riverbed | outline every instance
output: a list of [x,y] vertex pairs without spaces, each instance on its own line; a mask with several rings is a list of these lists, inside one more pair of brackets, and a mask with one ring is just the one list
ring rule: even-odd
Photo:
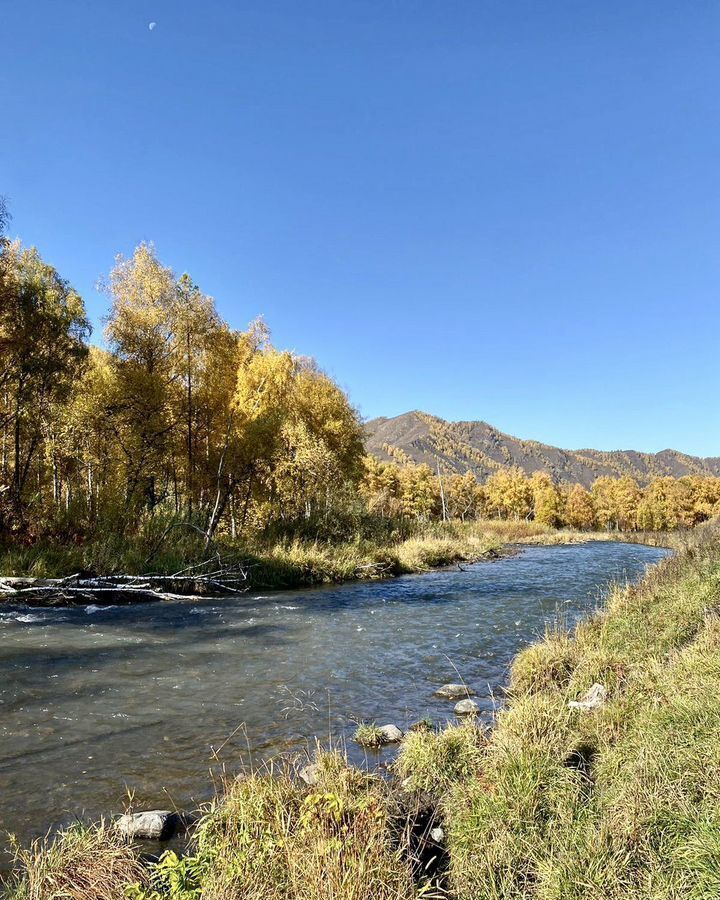
[[212,776],[283,753],[312,749],[315,739],[345,742],[354,762],[377,764],[350,741],[357,721],[393,722],[403,728],[425,716],[439,723],[452,719],[452,703],[433,697],[437,686],[462,679],[476,690],[483,716],[489,721],[500,702],[511,658],[558,618],[570,626],[601,602],[611,581],[633,581],[668,551],[637,545],[601,542],[559,547],[529,547],[509,558],[385,581],[352,583],[324,588],[124,607],[31,609],[2,605],[0,618],[0,831],[15,833],[22,842],[76,818],[94,818],[122,810],[130,793],[136,806],[192,808],[212,794]]

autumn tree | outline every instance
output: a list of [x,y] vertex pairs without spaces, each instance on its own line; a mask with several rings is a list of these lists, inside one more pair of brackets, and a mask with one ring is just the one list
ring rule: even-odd
[[[577,484],[561,490],[546,471],[529,477],[518,467],[498,468],[482,486],[471,472],[451,475],[414,462],[400,448],[385,446],[390,463],[364,456],[361,421],[344,392],[311,360],[273,348],[267,327],[258,319],[245,330],[233,329],[219,317],[213,300],[187,275],[178,276],[160,261],[152,245],[141,244],[128,259],[118,258],[107,283],[112,306],[106,321],[106,348],[87,347],[89,327],[81,298],[37,252],[5,239],[6,210],[0,200],[0,528],[24,528],[26,535],[51,534],[54,528],[79,539],[115,527],[131,536],[151,521],[159,534],[180,526],[203,534],[206,548],[222,533],[234,537],[254,531],[323,535],[355,533],[368,520],[390,534],[397,524],[435,519],[528,518],[553,527],[661,530],[687,527],[720,514],[720,479],[709,476],[657,477],[642,490],[632,477],[598,477],[590,492]],[[436,428],[433,434],[441,450],[451,439]]]
[[183,459],[178,471],[174,471],[174,479],[182,481],[188,513],[192,515],[193,505],[197,500],[195,473],[201,438],[200,422],[202,405],[205,399],[203,388],[207,382],[209,369],[212,365],[212,355],[218,342],[222,340],[221,332],[223,327],[212,299],[204,295],[188,275],[184,274],[175,285],[170,312],[170,320],[172,347],[170,366],[173,375],[182,386],[180,391],[175,392],[173,418],[178,424],[177,432],[182,433]]
[[298,359],[295,367],[286,419],[282,429],[282,442],[272,473],[273,485],[281,507],[290,510],[293,504],[306,521],[320,516],[326,525],[348,483],[356,484],[362,473],[363,440],[358,416],[339,387],[310,360]]
[[673,530],[692,525],[694,520],[693,499],[691,488],[686,482],[669,477],[653,479],[642,493],[642,497],[638,505],[637,514],[638,527],[650,531]]
[[705,476],[687,476],[680,479],[690,492],[692,508],[691,524],[696,524],[714,517],[720,515],[720,478]]
[[484,489],[478,482],[474,474],[469,470],[463,475],[453,475],[448,479],[447,490],[447,504],[450,517],[464,521],[481,517],[484,511],[485,493]]
[[595,511],[598,526],[607,530],[619,527],[619,513],[617,507],[614,480],[607,476],[600,476],[593,484],[591,488],[591,496]]
[[404,516],[423,521],[428,520],[439,511],[439,496],[436,475],[427,464],[404,466],[400,471],[401,508]]
[[631,476],[623,476],[615,481],[614,486],[615,505],[617,517],[617,527],[624,532],[634,530],[638,527],[637,518],[638,507],[642,497],[642,493],[636,481]]
[[552,527],[558,527],[563,524],[564,508],[563,497],[559,489],[547,472],[535,471],[530,479],[530,487],[532,496],[534,521]]
[[529,481],[520,467],[501,468],[488,478],[485,487],[488,511],[499,518],[525,519],[529,517],[532,510],[533,496]]
[[[24,516],[29,476],[44,449],[49,449],[52,458],[53,432],[58,411],[67,400],[87,358],[86,340],[90,330],[82,299],[53,267],[43,261],[35,248],[25,249],[18,243],[4,242],[0,249],[0,277],[2,300],[0,307],[0,428],[2,432],[1,485],[10,495],[15,514],[21,521]],[[45,473],[38,471],[38,478],[41,483]]]
[[592,530],[596,524],[595,508],[592,497],[588,491],[580,484],[575,484],[568,490],[565,508],[565,519],[569,527],[580,530]]
[[365,456],[363,460],[364,471],[359,486],[360,493],[367,505],[370,512],[383,518],[389,518],[400,515],[400,496],[401,492],[399,472],[399,467],[393,463],[384,463],[371,456]]
[[161,264],[151,246],[142,243],[128,260],[120,257],[110,275],[109,288],[112,304],[105,331],[106,340],[111,351],[111,362],[114,378],[114,390],[106,410],[125,460],[125,495],[127,507],[143,503],[151,509],[164,498],[165,453],[171,439],[170,434],[177,424],[173,414],[173,401],[180,385],[174,377],[173,364],[175,341],[172,326],[176,299],[174,274]]
[[122,519],[125,495],[125,482],[124,455],[116,437],[115,424],[108,414],[117,396],[114,366],[110,352],[91,346],[87,364],[61,414],[60,427],[64,439],[59,446],[59,457],[66,494],[74,493],[78,504],[82,505],[83,526],[91,529],[101,521],[113,525]]

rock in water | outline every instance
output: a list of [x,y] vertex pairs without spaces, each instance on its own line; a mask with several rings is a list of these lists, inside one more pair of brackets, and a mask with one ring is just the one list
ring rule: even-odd
[[604,703],[607,698],[607,690],[604,685],[598,683],[594,683],[585,695],[580,701],[568,701],[568,707],[575,709],[591,710],[599,707]]
[[168,840],[175,835],[182,823],[181,816],[175,812],[163,810],[154,810],[122,815],[115,821],[115,826],[120,833],[130,840],[140,839],[149,840]]
[[403,736],[403,732],[398,727],[393,724],[387,724],[379,728],[379,731],[382,735],[382,740],[384,744],[396,743],[402,740]]
[[436,691],[435,690],[435,695],[447,699],[456,699],[469,697],[477,695],[475,691],[463,684],[445,684]]
[[470,699],[463,699],[458,702],[454,708],[455,715],[477,715],[479,712],[479,707],[477,703]]

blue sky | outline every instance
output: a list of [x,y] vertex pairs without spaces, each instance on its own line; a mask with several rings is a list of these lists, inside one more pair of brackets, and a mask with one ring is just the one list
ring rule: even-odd
[[182,0],[6,3],[2,4],[0,191],[10,199],[13,233],[34,244],[84,296],[99,333],[107,299],[94,291],[97,278],[141,240],[153,240],[166,264],[190,272],[234,327],[264,314],[277,345],[313,355],[346,389],[364,416],[393,415],[417,407],[450,419],[484,419],[513,434],[570,447],[664,449],[719,456],[720,250],[720,5],[716,2],[425,0],[189,2]]

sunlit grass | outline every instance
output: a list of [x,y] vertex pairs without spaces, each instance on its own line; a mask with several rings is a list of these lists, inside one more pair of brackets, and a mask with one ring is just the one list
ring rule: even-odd
[[124,900],[126,887],[131,884],[146,885],[146,869],[139,861],[136,853],[111,826],[102,825],[89,827],[78,824],[60,833],[52,839],[37,840],[29,849],[17,849],[18,876],[8,887],[7,900]]
[[439,796],[448,786],[479,775],[487,737],[483,730],[474,723],[469,721],[458,725],[450,725],[439,731],[424,729],[408,732],[403,741],[394,768],[407,790],[425,792]]
[[[320,753],[315,785],[304,785],[286,768],[232,780],[205,813],[184,859],[168,853],[159,864],[141,870],[129,849],[105,828],[72,830],[19,856],[22,871],[9,896],[14,900],[225,900],[405,900],[436,895],[417,870],[403,798],[430,798],[442,826],[449,856],[448,895],[455,900],[710,900],[720,895],[720,539],[713,528],[702,528],[681,553],[652,568],[640,585],[613,590],[605,607],[568,634],[557,627],[518,656],[512,668],[507,700],[488,736],[472,722],[407,733],[394,768],[398,784],[350,768],[339,753]],[[607,687],[608,699],[598,710],[582,711],[567,706],[597,681]]]
[[[656,535],[560,531],[528,521],[483,520],[470,522],[404,523],[401,529],[377,528],[377,533],[359,534],[351,540],[295,538],[269,538],[254,534],[234,540],[221,536],[211,550],[245,564],[251,587],[278,589],[359,579],[369,579],[421,572],[447,565],[474,561],[503,554],[505,546],[516,544],[566,544],[580,541],[618,539],[657,544]],[[56,542],[0,548],[0,576],[61,577],[84,571],[103,575],[122,574],[174,574],[204,559],[203,540],[196,532],[186,529],[173,530],[162,538],[167,519],[146,523],[136,535],[126,536],[110,533],[79,543],[61,544]],[[665,536],[661,542],[677,541],[681,538]]]
[[[444,799],[454,896],[461,900],[479,897],[555,900],[614,900],[716,897],[720,888],[719,824],[720,778],[720,620],[715,613],[720,589],[720,546],[709,528],[684,553],[653,568],[640,585],[613,591],[605,609],[579,625],[572,636],[555,630],[519,655],[512,668],[509,705],[499,716],[482,764],[482,778],[458,780]],[[608,703],[593,712],[570,710],[567,701],[579,698],[596,681],[609,690]]]
[[366,748],[375,749],[379,748],[385,743],[382,730],[375,723],[360,723],[353,735],[354,741],[359,745]]

